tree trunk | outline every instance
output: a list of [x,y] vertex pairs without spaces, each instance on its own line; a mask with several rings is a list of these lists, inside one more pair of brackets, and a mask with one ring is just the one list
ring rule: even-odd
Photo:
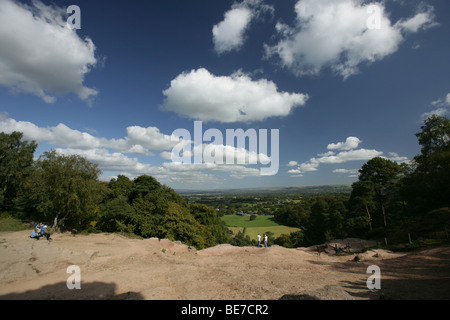
[[54,219],[53,225],[51,229],[52,234],[53,233],[56,232],[60,232],[61,230],[61,226],[65,225],[64,224],[65,217],[62,218],[58,220],[60,213],[57,213],[57,214]]
[[387,225],[386,220],[386,216],[385,209],[382,203],[381,204],[383,216],[384,226],[386,229]]
[[372,232],[372,221],[370,213],[368,207],[367,202],[366,205],[366,211],[368,215],[369,221],[370,232],[371,230]]
[[51,231],[49,232],[54,233],[55,233],[57,226],[58,221],[59,213],[55,216],[53,223],[52,228],[51,226]]

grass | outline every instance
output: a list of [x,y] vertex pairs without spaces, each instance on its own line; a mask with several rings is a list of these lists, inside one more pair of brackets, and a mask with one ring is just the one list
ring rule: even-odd
[[5,214],[1,214],[0,217],[0,232],[6,232],[28,230],[32,230],[32,227],[24,223],[20,220],[9,215]]
[[257,239],[258,232],[262,237],[266,232],[271,232],[274,234],[273,237],[276,238],[284,234],[289,234],[292,232],[298,231],[301,229],[291,227],[283,226],[274,226],[272,227],[253,227],[249,228],[247,227],[244,235],[248,235],[251,239]]
[[226,225],[230,227],[243,227],[241,228],[248,227],[246,228],[253,227],[267,227],[280,226],[274,219],[274,215],[261,216],[257,216],[255,220],[250,220],[250,216],[227,215],[224,215],[222,218],[223,221],[225,221]]
[[262,236],[267,232],[272,232],[276,238],[283,234],[289,234],[292,232],[298,231],[301,229],[280,225],[275,221],[273,215],[261,216],[257,216],[256,219],[251,221],[249,216],[226,215],[221,218],[235,235],[240,231],[242,232],[245,227],[245,234],[243,235],[248,235],[252,239],[256,239],[258,233]]

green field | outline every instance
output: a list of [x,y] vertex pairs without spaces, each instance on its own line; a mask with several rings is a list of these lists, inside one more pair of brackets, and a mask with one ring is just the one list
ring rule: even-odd
[[255,220],[251,221],[249,216],[226,215],[221,218],[235,235],[238,231],[242,232],[245,227],[245,235],[247,235],[252,239],[256,239],[258,233],[262,235],[269,231],[273,233],[275,238],[279,237],[282,234],[289,234],[292,232],[298,231],[301,229],[280,225],[274,221],[274,215],[261,216],[257,216]]
[[7,214],[0,214],[0,232],[17,231],[25,230],[30,229],[30,230],[33,228],[28,225],[24,223],[20,220],[10,216]]

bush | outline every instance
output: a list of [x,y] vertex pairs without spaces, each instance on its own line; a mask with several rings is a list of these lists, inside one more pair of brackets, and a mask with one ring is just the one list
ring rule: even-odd
[[251,241],[249,236],[244,236],[244,232],[239,231],[235,237],[231,239],[231,240],[230,244],[234,246],[241,246],[239,247],[246,246],[250,246],[252,245],[252,241]]

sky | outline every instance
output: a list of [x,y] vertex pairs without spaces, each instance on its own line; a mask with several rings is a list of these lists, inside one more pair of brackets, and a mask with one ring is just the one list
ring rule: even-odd
[[282,0],[209,1],[205,0],[124,1],[82,0],[58,1],[0,0],[0,132],[21,131],[25,139],[37,141],[36,159],[51,149],[65,155],[78,154],[97,164],[102,171],[101,180],[108,181],[120,174],[133,178],[147,173],[173,189],[222,189],[350,184],[358,180],[358,169],[371,158],[379,156],[401,163],[409,161],[421,151],[416,136],[424,119],[432,114],[447,115],[450,107],[450,2],[446,0]]

